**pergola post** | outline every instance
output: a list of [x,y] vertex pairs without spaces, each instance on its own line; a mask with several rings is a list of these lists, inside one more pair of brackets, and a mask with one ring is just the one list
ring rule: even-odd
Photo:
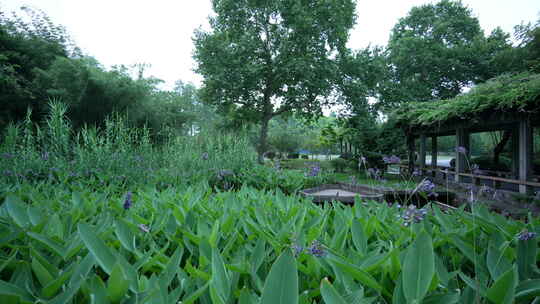
[[431,140],[432,145],[431,146],[431,166],[433,170],[433,177],[436,177],[437,175],[437,155],[438,151],[437,142],[437,136],[435,135],[433,135],[431,139],[432,141]]
[[519,125],[516,125],[512,130],[511,138],[512,160],[512,178],[515,179],[519,179],[520,174],[519,169],[519,162],[520,156],[519,149],[520,145],[519,138]]
[[[526,181],[530,179],[532,170],[532,155],[533,139],[532,128],[529,120],[522,120],[519,124],[519,181]],[[519,192],[523,194],[532,194],[532,188],[525,185],[519,185]]]
[[423,176],[426,165],[426,138],[425,134],[421,134],[420,138],[420,142],[419,161],[419,166],[422,173]]
[[412,174],[414,172],[415,162],[415,146],[414,142],[415,140],[414,136],[410,135],[407,137],[408,155],[408,168],[409,174]]
[[[456,171],[455,178],[455,182],[463,182],[464,178],[458,174],[463,173],[467,170],[467,158],[470,152],[469,145],[470,140],[469,139],[469,134],[466,130],[462,128],[458,128],[456,131],[456,145],[457,143],[455,154],[456,154],[455,171]],[[458,147],[462,147],[466,149],[466,154],[460,153]]]

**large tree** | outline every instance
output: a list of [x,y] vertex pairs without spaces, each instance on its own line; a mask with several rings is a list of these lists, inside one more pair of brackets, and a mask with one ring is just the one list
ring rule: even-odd
[[204,76],[201,94],[203,101],[231,108],[254,121],[260,122],[261,126],[258,149],[260,162],[267,147],[268,122],[274,117],[287,112],[295,112],[303,114],[321,114],[321,104],[329,103],[338,78],[339,70],[336,58],[345,51],[349,32],[355,21],[355,0],[213,0],[212,5],[216,15],[210,18],[211,31],[198,30],[195,34],[194,41],[196,47],[194,57],[198,63],[197,72]]
[[497,52],[511,47],[506,36],[499,30],[494,31],[487,40],[480,27],[478,19],[472,15],[471,11],[459,1],[444,0],[434,4],[428,4],[413,8],[406,17],[400,19],[394,27],[387,47],[388,79],[381,88],[381,99],[389,105],[409,101],[427,101],[439,99],[451,98],[460,93],[463,88],[475,82],[483,80],[491,73],[486,71],[489,59]]

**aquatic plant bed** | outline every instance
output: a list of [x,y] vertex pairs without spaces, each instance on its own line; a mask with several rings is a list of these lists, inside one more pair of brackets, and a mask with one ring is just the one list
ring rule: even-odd
[[537,269],[540,219],[530,217],[527,223],[508,219],[475,204],[470,213],[459,209],[444,213],[435,205],[423,211],[367,201],[350,207],[339,204],[319,206],[300,196],[289,196],[279,192],[265,192],[246,187],[237,192],[215,192],[207,186],[179,187],[159,191],[152,187],[133,189],[129,196],[124,188],[113,186],[92,188],[76,184],[41,184],[0,185],[0,297],[1,303],[197,303],[205,304],[222,303],[260,304],[351,303],[537,303],[540,296],[540,275]]
[[352,204],[355,202],[355,198],[367,201],[373,200],[374,201],[382,201],[383,194],[375,191],[371,188],[361,185],[355,185],[343,183],[338,183],[334,184],[327,184],[318,186],[313,188],[305,189],[299,192],[301,195],[312,198],[315,203],[338,201],[343,203]]

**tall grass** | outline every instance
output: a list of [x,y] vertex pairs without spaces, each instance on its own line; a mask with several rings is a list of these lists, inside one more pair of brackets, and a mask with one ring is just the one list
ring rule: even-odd
[[40,124],[30,121],[30,111],[23,122],[10,124],[4,131],[0,144],[0,183],[53,182],[76,182],[93,183],[97,186],[107,184],[119,184],[132,185],[137,183],[167,185],[189,184],[209,180],[220,170],[237,170],[254,165],[256,155],[246,136],[224,134],[216,130],[206,130],[194,136],[173,136],[172,131],[163,144],[156,145],[152,142],[149,128],[131,128],[124,117],[120,115],[114,115],[106,120],[103,128],[87,126],[75,131],[66,116],[67,106],[59,101],[51,101],[47,118]]

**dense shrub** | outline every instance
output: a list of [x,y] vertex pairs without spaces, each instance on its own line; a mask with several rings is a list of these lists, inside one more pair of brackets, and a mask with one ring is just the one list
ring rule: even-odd
[[368,151],[362,153],[362,155],[365,159],[367,168],[375,168],[379,169],[384,170],[387,166],[383,160],[384,155],[380,153]]
[[266,152],[264,156],[269,159],[272,160],[275,158],[276,158],[276,153],[272,151],[267,151],[269,152]]
[[[239,189],[243,187],[251,187],[262,190],[274,190],[278,189],[287,194],[293,194],[300,190],[317,186],[318,185],[332,182],[333,177],[323,169],[317,176],[308,176],[307,171],[305,170],[278,170],[266,166],[254,165],[254,166],[240,170],[237,174],[229,176],[230,188]],[[226,190],[222,188],[223,184],[219,184],[219,189]]]
[[341,158],[337,158],[330,161],[330,162],[336,173],[337,172],[341,173],[345,172],[345,169],[350,167],[351,163],[351,162],[345,159]]
[[309,159],[309,156],[304,154],[300,156],[302,157],[300,158],[305,159]]

